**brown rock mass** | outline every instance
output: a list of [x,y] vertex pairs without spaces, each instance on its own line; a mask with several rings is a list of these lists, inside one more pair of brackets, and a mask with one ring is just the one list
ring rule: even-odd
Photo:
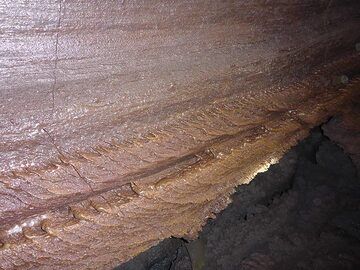
[[360,2],[355,0],[314,1],[310,0],[249,1],[181,0],[174,1],[156,0],[144,1],[0,0],[0,269],[110,269],[169,236],[194,237],[207,219],[226,207],[235,186],[249,181],[258,173],[276,161],[314,126],[343,111],[355,100],[359,100],[360,74],[360,22],[359,18]]

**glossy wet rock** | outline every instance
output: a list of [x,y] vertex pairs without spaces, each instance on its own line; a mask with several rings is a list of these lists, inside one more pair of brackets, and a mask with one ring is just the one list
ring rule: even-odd
[[51,1],[4,1],[0,2],[0,98],[0,214],[0,267],[7,269],[19,268],[56,269],[107,269],[115,266],[170,236],[194,238],[207,219],[227,206],[235,186],[248,182],[259,172],[264,171],[300,139],[306,136],[310,128],[324,121],[330,116],[342,111],[358,96],[360,60],[357,50],[359,22],[357,18],[358,1],[333,1],[329,3],[296,0],[276,3],[264,1]]

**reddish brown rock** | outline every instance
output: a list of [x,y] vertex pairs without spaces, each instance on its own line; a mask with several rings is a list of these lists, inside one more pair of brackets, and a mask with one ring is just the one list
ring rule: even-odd
[[358,98],[360,57],[356,50],[359,37],[358,1],[237,1],[64,1],[0,1],[0,96],[0,189],[1,193],[0,224],[0,269],[109,269],[169,236],[194,237],[208,217],[212,217],[227,205],[234,186],[250,181],[257,172],[265,170],[314,126],[346,108],[351,101]]

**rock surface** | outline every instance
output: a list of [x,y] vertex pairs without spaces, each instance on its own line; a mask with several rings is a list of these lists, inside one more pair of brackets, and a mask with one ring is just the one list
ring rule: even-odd
[[[258,175],[250,184],[240,186],[232,197],[233,201],[230,206],[218,215],[216,219],[208,222],[198,239],[189,243],[180,245],[187,248],[190,255],[184,256],[194,264],[184,269],[190,270],[210,269],[219,270],[229,270],[302,269],[359,269],[360,265],[360,178],[355,166],[341,148],[321,134],[318,128],[305,140],[283,157],[278,164],[274,165],[266,172]],[[171,265],[163,267],[149,263],[135,269],[142,270],[154,270],[177,269],[176,261]],[[115,269],[130,270],[136,261],[142,261],[150,254],[146,252],[131,261]],[[168,250],[164,241],[158,249]],[[174,257],[180,248],[171,253]],[[333,124],[329,122],[325,128]],[[169,241],[180,242],[174,239]]]
[[359,98],[360,73],[358,0],[317,1],[309,0],[274,1],[160,0],[109,1],[91,0],[0,0],[0,265],[2,269],[110,269],[169,237],[195,238],[205,221],[226,207],[237,185],[247,183],[259,172],[264,171],[307,134],[310,129],[347,108],[352,101]]
[[360,171],[360,113],[360,105],[359,101],[347,108],[345,112],[332,118],[323,128],[325,135],[338,144],[349,154],[357,168],[358,171]]

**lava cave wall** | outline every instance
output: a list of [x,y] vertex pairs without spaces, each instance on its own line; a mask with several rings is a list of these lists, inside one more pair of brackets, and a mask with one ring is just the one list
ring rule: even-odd
[[174,236],[193,238],[207,219],[227,206],[236,185],[249,182],[259,171],[264,171],[300,139],[305,137],[311,128],[347,107],[359,97],[359,19],[360,1],[214,1],[209,0],[187,1],[146,1],[0,0],[0,265],[4,269],[108,269],[123,262],[167,237]]

